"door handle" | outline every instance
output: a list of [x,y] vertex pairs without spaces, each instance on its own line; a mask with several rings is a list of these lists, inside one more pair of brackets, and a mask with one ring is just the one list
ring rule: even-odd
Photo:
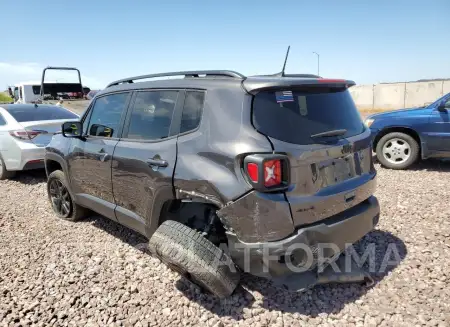
[[110,155],[106,153],[100,156],[100,161],[104,162],[109,160],[110,156]]
[[168,166],[168,162],[166,160],[160,159],[147,159],[147,161],[146,161],[149,166],[160,167],[166,167]]
[[110,156],[108,153],[107,154],[103,148],[98,152],[100,154],[99,158],[101,162],[104,162],[109,160]]

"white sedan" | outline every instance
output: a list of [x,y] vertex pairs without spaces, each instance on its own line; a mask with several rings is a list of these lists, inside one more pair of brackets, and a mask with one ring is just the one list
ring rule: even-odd
[[0,105],[0,180],[14,176],[16,171],[33,169],[44,168],[44,158],[46,145],[50,142],[52,137],[56,132],[60,132],[62,123],[79,119],[79,116],[68,110],[59,106],[44,104],[9,104],[7,105]]

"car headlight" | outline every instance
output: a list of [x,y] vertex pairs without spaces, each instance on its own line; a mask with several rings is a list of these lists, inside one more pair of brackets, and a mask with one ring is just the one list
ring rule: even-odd
[[374,121],[374,119],[366,119],[364,122],[365,125],[369,128],[372,124]]

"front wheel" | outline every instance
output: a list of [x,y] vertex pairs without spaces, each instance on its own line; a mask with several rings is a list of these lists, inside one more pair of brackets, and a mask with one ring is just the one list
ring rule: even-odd
[[76,204],[73,200],[68,189],[68,185],[64,173],[60,170],[56,170],[50,174],[48,178],[47,185],[48,196],[53,210],[58,217],[70,221],[76,221],[81,219],[85,217],[87,213],[87,209]]
[[395,132],[384,135],[379,141],[376,148],[376,153],[378,161],[384,166],[391,169],[405,169],[418,160],[420,151],[417,141],[411,136],[407,134],[399,132]]

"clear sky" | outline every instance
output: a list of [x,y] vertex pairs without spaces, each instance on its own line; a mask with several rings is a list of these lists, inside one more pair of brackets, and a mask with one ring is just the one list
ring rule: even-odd
[[149,0],[135,1],[87,0],[67,1],[6,0],[1,2],[0,70],[0,89],[19,81],[39,80],[42,67],[49,65],[77,66],[83,74],[84,84],[92,88],[103,87],[112,80],[141,74],[194,69],[232,69],[244,74],[275,73],[280,71],[287,46],[292,45],[286,71],[290,73],[317,73],[317,58],[313,51],[320,53],[320,72],[321,76],[352,79],[359,84],[412,80],[427,78],[450,78],[450,0],[395,0],[361,1],[339,0],[305,1],[301,0],[285,1],[215,0],[155,1]]

